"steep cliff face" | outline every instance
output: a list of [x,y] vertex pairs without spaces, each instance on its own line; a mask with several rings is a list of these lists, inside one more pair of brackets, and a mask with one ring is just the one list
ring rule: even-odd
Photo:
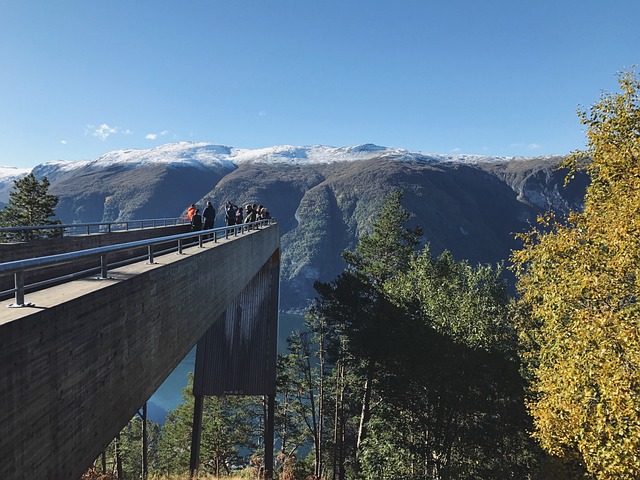
[[[60,200],[57,210],[57,216],[65,223],[126,220],[131,219],[177,217],[182,213],[187,205],[193,202],[193,198],[201,196],[227,174],[230,169],[196,167],[184,165],[171,165],[156,164],[152,165],[128,166],[117,165],[104,168],[86,167],[54,175],[50,189],[51,193],[58,196]],[[39,174],[37,167],[34,172]]]
[[567,170],[558,167],[565,157],[555,156],[557,157],[542,157],[516,161],[489,163],[483,166],[486,170],[491,172],[511,187],[517,194],[520,201],[527,203],[537,208],[564,213],[581,209],[585,189],[588,184],[588,177],[583,174],[579,174],[565,185]]
[[253,152],[206,144],[173,144],[154,151],[111,152],[98,160],[79,164],[61,163],[44,164],[33,170],[37,177],[47,176],[51,182],[51,192],[61,199],[56,213],[64,223],[182,216],[189,204],[211,201],[218,212],[216,226],[223,226],[223,206],[228,201],[241,205],[257,203],[265,205],[279,221],[282,236],[281,307],[285,309],[303,308],[314,295],[313,281],[331,281],[344,267],[341,255],[344,250],[354,248],[360,235],[367,231],[385,197],[395,190],[403,190],[405,208],[411,213],[410,226],[420,225],[424,232],[423,239],[436,254],[448,248],[456,258],[476,263],[507,261],[511,250],[519,246],[513,234],[528,230],[540,213],[550,210],[563,214],[580,209],[588,178],[579,174],[567,187],[563,187],[565,172],[555,170],[562,157],[523,159],[472,157],[429,156],[368,145],[338,149],[327,147],[276,147]]
[[507,261],[511,250],[518,247],[514,234],[529,229],[539,214],[550,209],[562,213],[580,208],[586,180],[582,176],[567,188],[563,187],[564,173],[553,170],[556,164],[519,164],[516,171],[507,163],[500,165],[400,161],[390,158],[376,158],[368,160],[323,165],[273,166],[261,164],[242,165],[199,201],[211,200],[214,205],[221,206],[228,200],[238,204],[257,203],[266,205],[281,224],[282,238],[282,307],[286,309],[302,307],[314,296],[313,281],[333,279],[344,267],[341,257],[343,250],[354,248],[361,233],[367,231],[384,198],[397,188],[404,191],[404,206],[412,213],[410,224],[422,226],[425,240],[436,254],[448,248],[455,257],[475,263]]

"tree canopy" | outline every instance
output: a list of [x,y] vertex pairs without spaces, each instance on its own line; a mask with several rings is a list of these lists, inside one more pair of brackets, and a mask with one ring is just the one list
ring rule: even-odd
[[[10,194],[9,204],[0,211],[0,226],[7,227],[49,225],[56,225],[62,223],[58,220],[51,220],[55,215],[55,209],[58,203],[58,198],[48,192],[50,184],[45,176],[40,182],[32,172],[24,177],[15,181],[14,186]],[[32,232],[30,236],[49,236],[57,234],[57,232],[48,231],[42,232]]]
[[572,170],[585,169],[592,180],[585,197],[584,211],[571,213],[565,222],[548,215],[541,219],[541,227],[523,236],[525,247],[513,254],[518,283],[523,353],[531,383],[530,410],[535,420],[535,435],[547,451],[559,456],[578,459],[597,478],[636,479],[640,468],[640,346],[639,304],[640,290],[640,85],[633,71],[619,75],[620,92],[602,95],[589,111],[579,112],[580,119],[587,129],[587,149],[573,154],[565,164]]
[[[355,455],[354,472],[334,472],[335,478],[371,478],[384,479],[407,478],[523,478],[535,469],[538,451],[525,432],[530,425],[524,406],[524,385],[516,353],[516,338],[508,306],[509,300],[500,267],[482,266],[474,267],[463,261],[456,261],[448,251],[435,258],[427,245],[418,251],[421,230],[405,228],[409,215],[401,204],[402,194],[397,192],[386,199],[372,225],[371,233],[361,236],[355,250],[344,253],[348,268],[332,282],[315,284],[319,295],[312,311],[313,316],[325,322],[329,351],[338,377],[330,383],[343,386],[336,390],[335,417],[343,437],[353,442],[349,447],[342,442],[332,451]],[[357,401],[350,405],[341,400],[342,391]],[[349,436],[349,428],[359,426],[357,435]]]

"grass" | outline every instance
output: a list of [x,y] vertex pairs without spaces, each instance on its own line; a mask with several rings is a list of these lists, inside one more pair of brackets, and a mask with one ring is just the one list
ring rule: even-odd
[[[188,472],[181,474],[173,474],[167,475],[151,474],[148,476],[148,480],[191,480],[195,479],[200,480],[252,480],[257,477],[254,476],[249,469],[230,476],[217,476],[205,473],[198,474],[197,476],[191,477]],[[82,480],[117,480],[117,476],[110,473],[104,474],[100,473],[98,469],[92,468],[87,471],[82,477]]]

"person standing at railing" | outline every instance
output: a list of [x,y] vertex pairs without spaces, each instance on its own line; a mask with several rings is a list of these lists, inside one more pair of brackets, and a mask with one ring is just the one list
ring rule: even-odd
[[228,201],[225,207],[225,222],[227,226],[231,226],[235,225],[236,221],[236,214],[237,208],[232,202]]
[[265,220],[271,218],[271,216],[265,206],[261,207],[259,211],[258,218],[260,220]]
[[191,218],[191,227],[192,231],[197,231],[202,230],[202,217],[200,214],[198,209],[197,208]]
[[256,221],[256,212],[252,205],[251,206],[250,204],[246,206],[244,223],[251,223]]
[[237,209],[235,223],[237,225],[241,225],[243,222],[243,209],[244,208],[240,207]]
[[190,222],[191,221],[194,214],[196,213],[197,209],[195,205],[196,204],[191,204],[187,210],[187,218]]
[[215,217],[216,213],[215,210],[210,201],[208,201],[205,209],[204,210],[202,215],[204,224],[203,229],[205,230],[212,229],[214,226]]

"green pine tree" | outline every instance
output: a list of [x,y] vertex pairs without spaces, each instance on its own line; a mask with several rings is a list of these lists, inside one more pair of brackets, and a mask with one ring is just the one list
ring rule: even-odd
[[[263,431],[260,423],[262,412],[259,397],[237,396],[206,396],[204,400],[200,449],[200,472],[218,476],[228,472],[229,466],[241,458],[241,451],[256,452]],[[183,389],[183,402],[167,415],[166,421],[161,430],[157,447],[158,461],[156,473],[163,474],[183,474],[189,471],[191,439],[193,420],[194,398],[191,393],[193,389],[193,375],[189,374],[188,386]]]
[[331,283],[316,282],[315,287],[320,295],[311,311],[312,317],[325,318],[342,339],[335,339],[339,344],[336,362],[343,363],[349,358],[354,359],[350,366],[361,381],[361,399],[357,433],[353,450],[357,457],[367,436],[368,423],[371,418],[372,405],[377,394],[374,386],[379,380],[381,369],[387,358],[389,344],[389,336],[393,334],[400,312],[389,300],[385,292],[385,285],[406,270],[415,256],[422,232],[420,228],[410,229],[404,226],[411,214],[402,206],[402,192],[396,191],[385,199],[371,227],[371,232],[361,236],[355,250],[343,252],[343,256],[348,268]]
[[382,288],[382,284],[400,272],[405,271],[419,244],[422,231],[420,227],[412,229],[404,227],[411,215],[401,204],[403,196],[402,191],[396,191],[387,197],[381,207],[378,216],[372,224],[372,232],[361,236],[355,251],[343,251],[343,257],[350,270],[358,275],[365,277],[367,282],[377,288]]
[[[55,196],[48,193],[50,183],[46,177],[39,181],[32,172],[21,179],[15,181],[13,189],[10,193],[9,204],[0,211],[0,226],[5,227],[35,226],[44,225],[59,225],[61,220],[53,220],[59,199]],[[33,238],[60,236],[60,229],[29,231],[22,235],[18,235],[17,239],[27,240]]]

